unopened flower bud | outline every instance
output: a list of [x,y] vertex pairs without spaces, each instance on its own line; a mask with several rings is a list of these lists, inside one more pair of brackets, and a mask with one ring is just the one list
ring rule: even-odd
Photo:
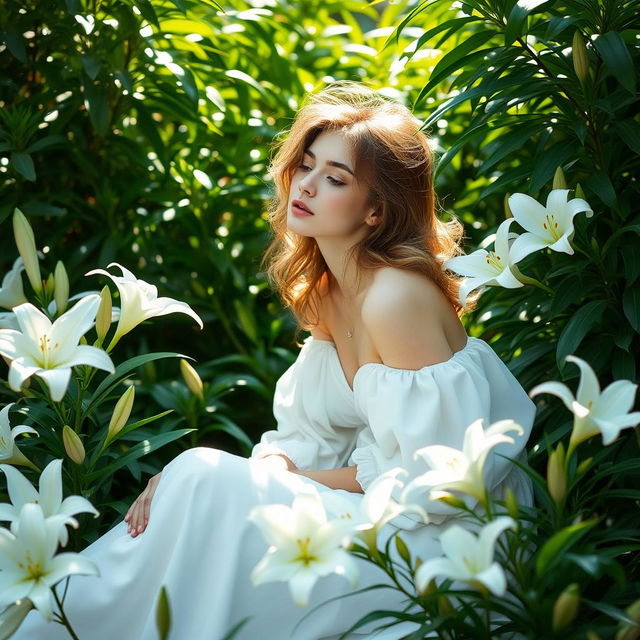
[[577,583],[572,583],[560,594],[554,605],[552,625],[554,632],[565,628],[575,619],[578,611],[580,600],[579,588]]
[[585,194],[579,182],[578,184],[577,182],[575,192],[575,197],[578,198],[585,199]]
[[167,591],[164,585],[161,588],[157,601],[156,608],[156,625],[160,639],[161,640],[167,640],[171,627],[171,610]]
[[506,193],[504,197],[503,203],[505,218],[507,219],[513,217],[513,216],[509,203],[509,198],[511,194],[507,193]]
[[577,30],[574,34],[572,46],[572,54],[573,64],[576,75],[581,82],[584,82],[589,73],[589,63],[588,54],[584,40],[579,30]]
[[601,640],[600,636],[594,632],[590,630],[586,632],[586,640]]
[[438,614],[444,617],[450,617],[456,614],[456,611],[450,601],[446,596],[441,596],[437,598]]
[[[614,640],[638,640],[640,637],[640,626],[623,623],[617,632]],[[640,623],[640,600],[637,600],[628,607],[627,607],[626,612],[630,618],[632,618],[636,623]]]
[[34,606],[29,598],[23,598],[13,603],[0,614],[0,638],[11,638],[18,629],[29,612]]
[[112,299],[109,287],[108,286],[104,286],[100,294],[101,299],[96,316],[96,330],[99,344],[102,343],[111,325],[112,317]]
[[66,270],[62,262],[58,261],[55,268],[54,275],[55,284],[54,289],[54,297],[58,314],[63,314],[67,307],[69,295],[69,282]]
[[558,189],[566,189],[567,185],[563,170],[561,166],[558,166],[555,172],[553,180],[552,188],[553,190]]
[[180,359],[180,367],[183,378],[190,391],[195,395],[202,396],[203,388],[203,383],[200,377],[196,371],[185,359]]
[[66,424],[63,428],[63,442],[66,453],[71,460],[77,464],[82,464],[85,458],[85,449],[77,433]]
[[116,404],[108,427],[107,441],[109,441],[118,434],[125,425],[130,416],[135,396],[135,389],[134,385],[130,385],[122,395]]
[[562,443],[559,443],[556,449],[549,455],[547,469],[547,482],[549,493],[558,505],[564,498],[566,494],[566,478],[564,469],[565,453]]
[[514,493],[509,486],[507,487],[505,493],[505,504],[508,514],[515,520],[517,520],[519,515],[519,508],[517,500]]
[[409,550],[404,540],[397,534],[395,537],[396,548],[401,558],[409,567],[411,563],[411,555]]
[[16,208],[13,217],[13,225],[15,241],[20,255],[22,258],[28,278],[34,291],[38,294],[42,289],[42,285],[38,259],[33,231],[26,218],[22,212]]
[[580,476],[588,470],[593,462],[593,457],[589,457],[581,462],[578,466],[576,472],[576,476]]
[[452,494],[445,492],[432,492],[431,495],[432,499],[435,499],[448,505],[455,508],[462,509],[465,507],[465,502],[460,498]]
[[55,286],[55,281],[54,274],[50,273],[45,283],[45,289],[48,295],[51,296],[54,294]]

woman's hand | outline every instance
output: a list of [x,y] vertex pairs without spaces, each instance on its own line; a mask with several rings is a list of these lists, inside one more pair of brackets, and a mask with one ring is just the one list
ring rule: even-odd
[[133,502],[126,515],[124,521],[129,523],[128,532],[134,537],[143,532],[147,525],[149,519],[150,505],[162,472],[161,472],[149,479],[147,486],[137,499]]
[[295,464],[286,456],[283,454],[269,454],[261,458],[261,459],[266,461],[274,470],[286,470],[292,472],[296,472],[297,468]]

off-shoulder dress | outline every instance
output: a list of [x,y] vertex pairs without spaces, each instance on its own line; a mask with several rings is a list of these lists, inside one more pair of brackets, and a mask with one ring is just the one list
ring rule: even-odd
[[[327,640],[336,638],[370,610],[400,608],[404,602],[396,591],[383,589],[339,599],[319,609],[296,628],[300,618],[316,605],[352,589],[342,576],[331,575],[316,582],[307,610],[294,605],[285,582],[252,586],[249,575],[268,547],[258,528],[246,518],[255,505],[278,503],[290,505],[296,493],[312,485],[322,492],[332,489],[294,473],[272,470],[259,459],[266,454],[282,452],[301,469],[330,469],[357,464],[357,480],[365,491],[380,474],[399,465],[409,470],[409,479],[426,471],[425,463],[413,458],[415,450],[434,443],[461,448],[466,427],[481,417],[485,426],[510,417],[523,427],[525,435],[495,448],[487,461],[487,484],[498,499],[509,486],[523,505],[531,503],[531,484],[525,473],[506,458],[524,460],[524,447],[534,419],[535,405],[492,347],[480,338],[468,337],[466,346],[446,361],[414,370],[395,369],[380,363],[366,363],[359,368],[350,388],[334,343],[308,337],[295,360],[277,383],[273,407],[278,428],[265,432],[248,459],[203,446],[179,454],[164,469],[152,502],[147,530],[133,539],[123,520],[81,552],[99,565],[100,577],[74,576],[70,581],[64,609],[81,640],[156,640],[155,605],[161,586],[166,586],[172,610],[172,638],[179,640],[220,640],[237,621],[249,617],[237,640]],[[438,538],[455,516],[431,507],[429,525],[405,515],[385,527],[384,536],[399,528],[412,551],[424,559],[441,554]],[[56,640],[68,637],[62,626],[45,622],[37,611],[30,612],[15,640]],[[383,581],[381,570],[360,560],[360,588]],[[407,626],[377,636],[366,630],[352,638],[396,639],[409,630]],[[356,504],[364,495],[337,490]]]

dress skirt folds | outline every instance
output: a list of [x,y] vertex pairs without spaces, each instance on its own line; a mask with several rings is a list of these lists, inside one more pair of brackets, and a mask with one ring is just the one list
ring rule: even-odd
[[[153,497],[147,529],[133,539],[122,521],[82,552],[99,566],[100,577],[72,576],[65,601],[65,612],[81,640],[156,640],[155,611],[159,591],[165,585],[172,610],[172,640],[221,640],[232,626],[248,617],[236,640],[333,640],[370,611],[402,609],[405,600],[394,589],[378,589],[336,600],[307,615],[316,605],[353,590],[348,580],[336,574],[317,580],[306,609],[294,605],[286,582],[251,585],[250,573],[268,549],[259,528],[246,517],[254,506],[265,504],[291,504],[297,493],[311,485],[320,491],[333,491],[303,476],[275,469],[260,459],[271,453],[284,453],[301,469],[330,469],[357,464],[357,480],[365,491],[379,475],[399,465],[408,470],[407,482],[428,469],[412,456],[416,449],[437,443],[461,449],[466,427],[481,418],[485,428],[499,420],[513,418],[525,432],[511,444],[499,444],[485,462],[485,480],[493,496],[500,499],[508,486],[521,504],[532,504],[531,484],[525,473],[502,456],[524,460],[524,447],[533,423],[535,406],[512,374],[486,342],[469,336],[467,345],[446,361],[417,370],[401,370],[368,362],[357,371],[352,389],[346,381],[334,343],[308,338],[295,361],[278,381],[273,402],[277,428],[264,434],[248,459],[204,447],[188,449],[165,466]],[[427,501],[430,523],[425,525],[405,515],[384,527],[379,538],[381,544],[398,527],[411,552],[424,560],[440,555],[439,535],[456,519]],[[18,640],[61,640],[69,636],[61,624],[46,622],[37,611],[32,611],[14,637]],[[360,579],[357,589],[385,582],[382,570],[359,559]],[[395,640],[416,627],[405,623],[378,636],[371,632],[375,624],[350,637]],[[336,490],[357,505],[364,495]],[[64,581],[56,588],[61,596]]]

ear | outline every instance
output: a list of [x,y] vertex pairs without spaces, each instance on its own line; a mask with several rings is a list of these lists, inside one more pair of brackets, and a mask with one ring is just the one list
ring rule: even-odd
[[369,214],[364,222],[370,226],[376,226],[382,222],[382,213],[381,209],[376,209]]

